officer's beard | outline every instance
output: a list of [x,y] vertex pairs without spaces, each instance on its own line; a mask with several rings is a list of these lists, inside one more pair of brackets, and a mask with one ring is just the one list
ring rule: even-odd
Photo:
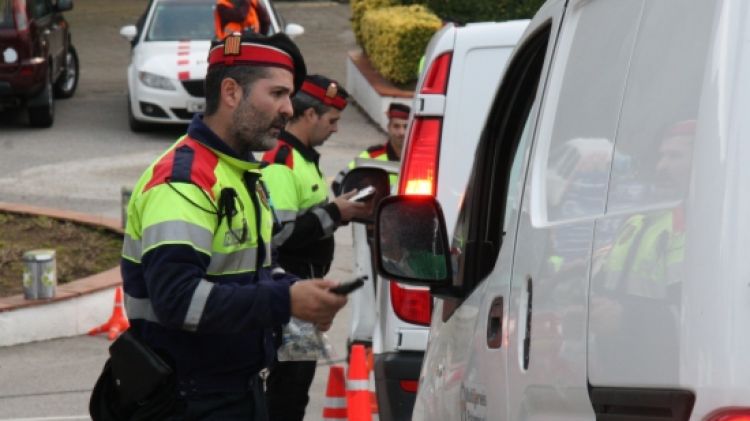
[[264,151],[272,149],[276,146],[278,133],[275,132],[282,130],[286,123],[286,118],[282,115],[273,116],[263,112],[252,105],[248,98],[244,98],[232,116],[232,125],[231,134],[235,141],[235,143],[242,150],[236,151],[242,156],[247,156],[254,151]]

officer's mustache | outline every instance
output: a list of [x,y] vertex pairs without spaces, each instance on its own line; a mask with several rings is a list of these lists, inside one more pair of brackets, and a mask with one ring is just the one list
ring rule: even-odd
[[288,118],[282,115],[273,120],[272,125],[271,123],[271,128],[277,128],[275,129],[283,130],[288,120]]

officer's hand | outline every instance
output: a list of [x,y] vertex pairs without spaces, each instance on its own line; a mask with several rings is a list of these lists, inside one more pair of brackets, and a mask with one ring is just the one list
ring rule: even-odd
[[336,198],[333,202],[338,208],[341,215],[341,220],[346,223],[355,217],[363,218],[369,216],[372,210],[372,199],[364,202],[353,202],[348,200],[358,191],[352,190]]
[[333,321],[335,314],[345,305],[347,301],[346,297],[335,294],[329,291],[330,288],[339,284],[331,280],[315,279],[311,279],[296,282],[290,288],[291,313],[294,317],[311,322],[321,327],[325,327],[329,328]]

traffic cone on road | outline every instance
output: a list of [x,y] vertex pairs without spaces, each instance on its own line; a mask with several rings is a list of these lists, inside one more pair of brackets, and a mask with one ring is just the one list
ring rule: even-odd
[[370,399],[368,370],[364,346],[360,344],[352,345],[347,378],[347,395],[348,421],[372,421]]
[[374,356],[371,348],[367,348],[367,365],[368,369],[369,391],[370,400],[371,408],[371,413],[374,421],[379,419],[379,411],[376,392],[376,386],[374,376]]
[[331,366],[330,368],[325,400],[323,411],[323,421],[347,420],[347,408],[344,367],[338,366]]
[[123,306],[123,294],[122,287],[117,287],[115,291],[114,309],[111,317],[107,322],[90,330],[88,334],[93,336],[101,333],[108,332],[108,339],[111,340],[115,339],[120,334],[129,328],[129,323],[127,318],[124,313]]

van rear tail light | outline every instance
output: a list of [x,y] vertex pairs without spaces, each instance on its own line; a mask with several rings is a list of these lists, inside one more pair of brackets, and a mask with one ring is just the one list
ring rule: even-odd
[[437,57],[431,64],[426,76],[420,93],[427,94],[440,94],[445,95],[447,91],[447,85],[449,76],[449,72],[452,59],[452,52],[446,52]]
[[28,21],[26,13],[26,0],[14,0],[15,15],[15,19],[16,29],[19,31],[24,31],[28,30]]
[[404,157],[403,170],[400,178],[399,193],[410,195],[435,195],[436,191],[435,185],[437,180],[439,146],[442,127],[442,118],[435,118],[415,117],[410,132]]
[[705,421],[750,421],[750,408],[731,408],[727,409],[723,409],[713,412],[712,414],[705,418]]
[[401,380],[399,383],[401,388],[406,392],[412,393],[416,393],[418,389],[418,381],[416,380]]
[[423,289],[415,289],[402,286],[391,280],[390,287],[391,302],[396,316],[405,321],[414,324],[428,326],[430,323],[432,308],[432,299],[429,290]]

